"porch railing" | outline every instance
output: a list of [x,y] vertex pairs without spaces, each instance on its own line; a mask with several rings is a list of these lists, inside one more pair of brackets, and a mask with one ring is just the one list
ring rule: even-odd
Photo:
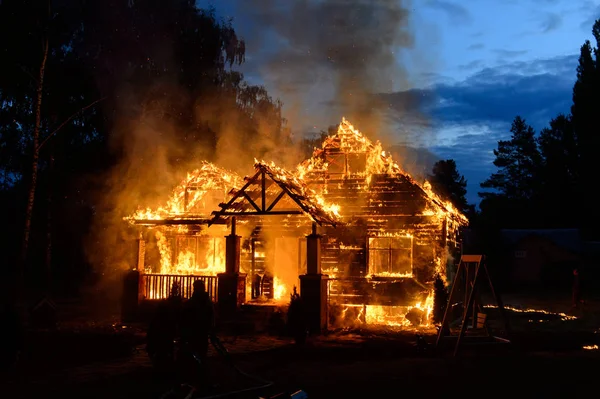
[[186,275],[149,274],[141,274],[141,290],[144,299],[163,299],[169,296],[172,288],[175,283],[179,284],[180,293],[183,298],[190,298],[193,292],[193,285],[194,281],[199,280],[204,281],[205,287],[207,292],[213,301],[217,302],[217,292],[218,278],[214,276]]

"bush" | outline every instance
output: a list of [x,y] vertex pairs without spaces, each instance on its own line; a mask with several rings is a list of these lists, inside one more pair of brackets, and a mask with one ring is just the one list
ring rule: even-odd
[[290,296],[290,303],[287,316],[287,325],[290,335],[292,335],[298,344],[302,344],[305,342],[307,334],[307,328],[305,314],[301,297],[297,292],[296,286],[294,287],[291,295]]
[[442,277],[438,274],[435,278],[434,285],[434,293],[433,316],[433,322],[437,324],[442,322],[443,320],[445,310],[448,303],[448,292]]

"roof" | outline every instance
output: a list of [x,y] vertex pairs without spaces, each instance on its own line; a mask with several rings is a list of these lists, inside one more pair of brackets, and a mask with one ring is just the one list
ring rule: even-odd
[[203,209],[215,200],[208,193],[216,193],[219,198],[217,202],[226,198],[228,192],[243,181],[240,176],[206,161],[202,161],[197,169],[187,174],[186,178],[177,186],[173,190],[165,204],[154,209],[148,208],[140,208],[131,216],[124,218],[133,224],[154,225],[181,225],[192,224],[197,225],[208,224],[210,220],[210,213]]
[[523,239],[530,237],[541,237],[546,239],[558,246],[574,252],[580,252],[583,248],[583,243],[578,229],[503,229],[501,232],[502,237],[512,244],[515,244]]
[[226,203],[220,204],[221,210],[213,212],[215,221],[224,216],[249,215],[265,216],[270,215],[281,215],[306,214],[320,225],[324,223],[333,226],[339,224],[337,209],[335,205],[326,203],[325,200],[289,171],[274,164],[261,161],[256,161],[254,165],[256,173],[251,177],[245,179],[247,183],[239,190],[231,189],[232,198]]
[[444,201],[433,191],[429,182],[420,183],[401,168],[383,148],[379,141],[372,142],[343,117],[336,133],[326,138],[322,144],[322,148],[315,148],[312,157],[304,161],[298,168],[297,175],[301,178],[318,176],[320,174],[333,174],[329,167],[335,164],[335,154],[362,154],[367,157],[365,167],[353,170],[351,165],[336,165],[342,168],[343,172],[364,178],[367,183],[364,187],[369,186],[373,175],[386,175],[391,178],[395,178],[397,182],[408,183],[425,200],[428,205],[429,210],[441,211],[461,225],[468,225],[468,219],[451,205],[448,201]]

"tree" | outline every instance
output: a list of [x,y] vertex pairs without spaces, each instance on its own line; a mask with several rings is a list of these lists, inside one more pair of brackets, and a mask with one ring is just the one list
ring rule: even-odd
[[432,186],[433,191],[442,197],[442,198],[451,202],[455,208],[465,214],[469,213],[472,210],[467,201],[466,196],[467,191],[466,188],[467,182],[464,176],[458,172],[456,162],[452,159],[438,161],[433,165],[432,174],[427,177]]
[[[7,0],[0,2],[0,172],[1,217],[7,224],[20,226],[17,231],[6,229],[1,234],[1,264],[12,266],[20,256],[20,242],[12,237],[23,233],[24,220],[29,220],[28,249],[28,284],[42,276],[44,259],[52,259],[53,270],[70,279],[88,269],[85,245],[88,239],[96,244],[98,237],[87,235],[106,230],[107,213],[119,219],[126,213],[115,205],[114,193],[124,181],[136,180],[135,169],[128,170],[128,179],[113,178],[122,175],[122,166],[127,158],[127,147],[133,140],[132,130],[150,120],[171,145],[165,152],[171,165],[185,165],[198,160],[198,148],[205,150],[200,156],[208,158],[214,154],[220,134],[227,129],[241,143],[259,143],[252,149],[259,158],[277,142],[285,143],[289,136],[282,114],[282,103],[270,97],[264,87],[249,85],[234,67],[244,62],[246,44],[237,35],[230,21],[220,20],[212,9],[198,9],[193,0],[177,0],[168,2],[115,0],[78,2],[67,0],[53,0],[50,17],[46,2]],[[127,159],[142,169],[148,167],[150,156],[137,154]],[[40,65],[45,52],[42,38],[49,39],[43,82],[40,78]],[[152,138],[135,137],[149,141],[147,147],[156,146]],[[35,167],[36,181],[27,187]],[[49,218],[52,211],[61,217]],[[40,86],[42,102],[37,101]],[[55,282],[66,281],[58,275]],[[48,231],[57,236],[52,241]],[[38,201],[45,197],[53,201]]]
[[578,186],[579,178],[579,152],[571,118],[561,114],[550,121],[549,127],[542,129],[538,138],[538,143],[542,160],[539,176],[540,184],[540,197],[545,199],[540,203],[540,209],[543,213],[553,216],[543,220],[545,227],[573,227],[579,225],[577,209],[582,200]]
[[[541,156],[538,149],[533,128],[527,124],[523,118],[517,116],[512,123],[510,131],[512,135],[510,140],[498,142],[498,148],[493,152],[496,157],[493,163],[499,170],[493,174],[481,184],[482,188],[495,190],[509,198],[523,200],[532,200],[535,195],[536,179],[541,161]],[[484,198],[490,193],[479,193]]]
[[494,151],[495,159],[493,163],[499,170],[479,185],[483,188],[494,190],[493,192],[480,192],[479,194],[482,199],[481,208],[489,210],[494,209],[497,213],[496,218],[510,224],[517,224],[521,225],[533,223],[534,215],[530,210],[535,208],[534,203],[537,198],[539,183],[538,179],[541,162],[541,157],[536,141],[534,129],[521,117],[517,116],[512,123],[510,130],[512,134],[510,140],[502,140],[498,142],[498,148]]
[[580,50],[579,63],[577,69],[577,79],[573,88],[573,103],[571,110],[573,127],[579,150],[580,189],[577,194],[582,198],[581,215],[581,224],[590,232],[596,231],[597,224],[600,220],[600,212],[595,201],[594,186],[591,182],[595,180],[600,172],[600,164],[597,159],[597,151],[600,146],[600,121],[598,117],[598,108],[600,88],[600,20],[596,20],[592,28],[592,32],[596,41],[596,45],[594,49],[590,42],[586,41]]

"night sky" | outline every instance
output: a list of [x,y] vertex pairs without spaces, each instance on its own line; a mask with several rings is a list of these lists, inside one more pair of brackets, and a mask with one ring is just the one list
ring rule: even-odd
[[[539,131],[557,114],[569,112],[579,50],[585,39],[591,39],[592,22],[600,16],[600,0],[457,0],[371,1],[356,14],[344,12],[350,4],[366,3],[362,0],[225,0],[213,1],[201,0],[197,3],[202,7],[212,4],[220,17],[232,17],[234,28],[247,44],[247,61],[240,69],[250,83],[264,84],[272,95],[283,100],[285,113],[295,134],[300,135],[338,123],[346,109],[335,102],[370,89],[386,104],[385,115],[377,126],[380,133],[376,134],[357,124],[369,136],[383,137],[386,145],[403,144],[425,148],[441,158],[453,158],[468,181],[468,201],[478,202],[479,183],[495,170],[492,163],[497,141],[510,138],[510,124],[515,115],[521,115]],[[368,58],[360,71],[332,66],[349,55],[330,56],[321,49],[339,46],[357,42],[357,57]],[[345,34],[348,40],[335,36],[336,15],[352,15],[351,27],[357,34]],[[339,89],[339,81],[358,73],[360,81],[350,88]],[[380,47],[368,53],[360,49],[360,42],[366,39]],[[377,7],[390,9],[377,15]]]

